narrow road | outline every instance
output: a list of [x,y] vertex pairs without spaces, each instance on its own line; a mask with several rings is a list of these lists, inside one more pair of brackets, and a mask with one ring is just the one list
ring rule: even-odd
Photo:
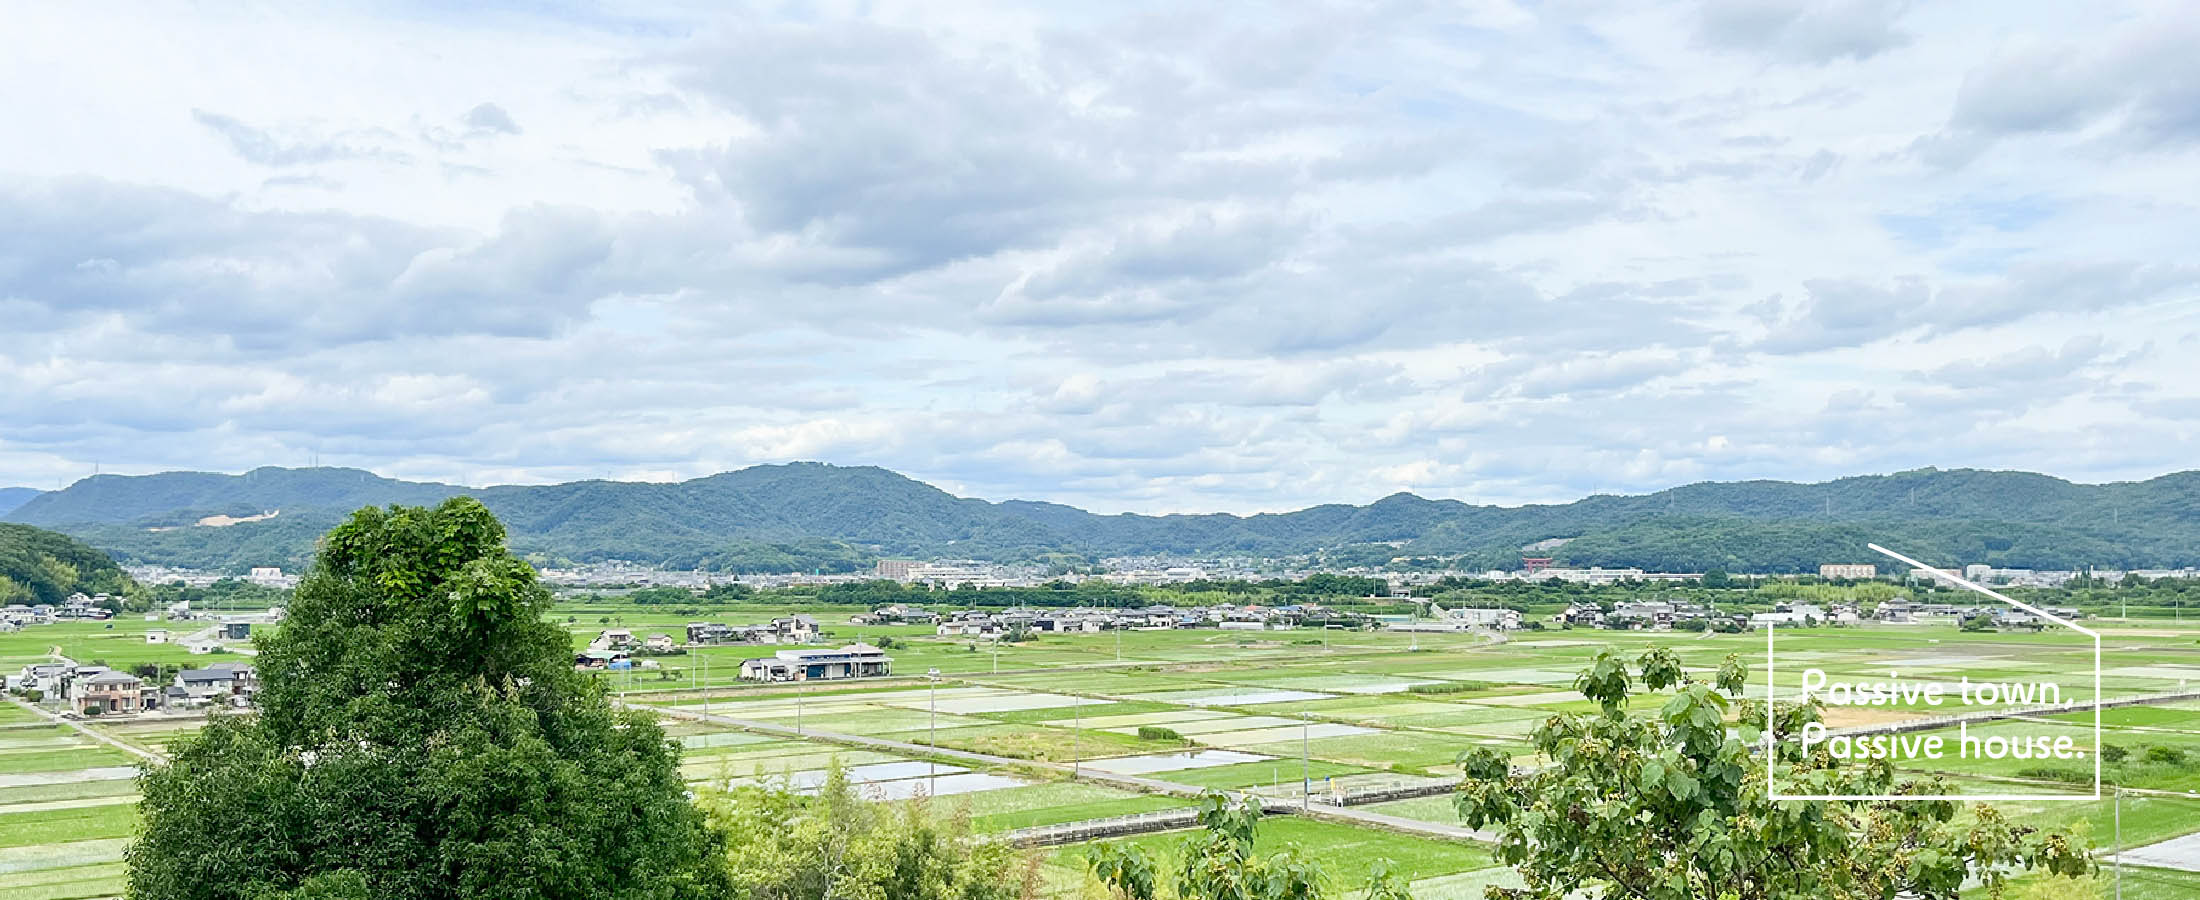
[[[950,759],[979,765],[1044,769],[1085,781],[1141,792],[1189,798],[1202,797],[1208,789],[1149,777],[1102,772],[1084,766],[1013,758],[873,737],[790,727],[785,725],[693,711],[614,701],[620,705],[681,719],[727,725],[756,733],[818,741],[912,756]],[[1258,800],[1269,812],[1285,812],[1449,840],[1467,840],[1495,843],[1496,836],[1453,825],[1416,820],[1325,803],[1310,803],[1232,791],[1233,796]]]
[[85,725],[17,698],[10,696],[8,700],[19,706],[55,723],[69,727],[100,742],[146,760],[159,763],[169,763],[169,758],[155,751],[141,748],[92,729]]

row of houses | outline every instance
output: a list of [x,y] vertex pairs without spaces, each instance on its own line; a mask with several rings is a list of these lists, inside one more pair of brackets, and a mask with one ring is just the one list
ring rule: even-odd
[[76,593],[66,598],[62,604],[10,604],[0,608],[0,631],[16,631],[24,627],[67,621],[100,621],[113,618],[112,609],[120,606],[119,599],[106,594],[90,595]]
[[42,700],[57,701],[70,711],[82,715],[125,715],[163,709],[196,709],[214,705],[247,706],[259,690],[257,673],[248,663],[223,663],[178,671],[171,683],[165,684],[120,670],[61,659],[26,665],[18,674],[7,678],[7,688],[22,693],[35,692]]
[[1153,630],[1214,627],[1230,630],[1256,630],[1293,628],[1308,624],[1347,621],[1360,625],[1372,621],[1363,615],[1341,613],[1310,603],[1281,606],[1231,605],[1185,608],[1161,605],[1136,608],[1013,609],[1004,611],[965,610],[934,618],[936,635],[996,638],[1018,630],[1034,633],[1096,633],[1114,630]]
[[804,644],[814,642],[822,636],[822,627],[815,617],[805,614],[777,617],[767,623],[754,625],[732,625],[698,622],[686,625],[686,643],[690,646],[749,643],[754,644]]

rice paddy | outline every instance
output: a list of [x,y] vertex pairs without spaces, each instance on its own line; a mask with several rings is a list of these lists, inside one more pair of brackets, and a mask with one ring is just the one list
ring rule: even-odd
[[[668,716],[666,732],[684,748],[683,776],[698,787],[769,780],[808,789],[837,764],[873,798],[919,797],[989,833],[1181,808],[1190,800],[1083,781],[1027,761],[1293,798],[1309,783],[1318,797],[1454,775],[1459,752],[1487,746],[1532,764],[1527,735],[1552,714],[1592,710],[1571,681],[1601,646],[1632,656],[1651,646],[1671,646],[1698,678],[1735,653],[1750,667],[1752,697],[1792,696],[1802,666],[1857,680],[1902,675],[1946,683],[2033,680],[2058,672],[2070,699],[2092,698],[2092,642],[2056,632],[1964,634],[1945,626],[1823,628],[1780,633],[1779,684],[1766,682],[1763,635],[1696,635],[1601,632],[1523,633],[1500,645],[1472,635],[1176,631],[1059,635],[998,647],[916,628],[836,625],[826,612],[827,643],[894,637],[898,673],[943,672],[936,685],[921,677],[760,687],[737,682],[739,659],[770,654],[775,647],[714,647],[660,660],[660,671],[604,674],[604,687],[635,704],[803,730],[800,738]],[[0,704],[0,900],[69,900],[119,894],[122,851],[134,826],[136,757],[11,704]],[[2081,828],[2095,845],[2146,848],[2200,832],[2200,700],[2109,709],[2102,714],[2103,778],[2136,793],[2117,799],[2038,799],[1996,804],[2020,822]],[[1357,889],[1367,863],[1386,856],[1412,872],[1417,898],[1480,897],[1481,886],[1510,878],[1473,844],[1293,817],[1266,821],[1262,841],[1294,842],[1329,866],[1338,887]],[[2106,627],[2100,685],[2106,699],[2193,689],[2200,673],[2200,631]],[[165,660],[179,649],[142,643],[142,626],[119,622],[114,630],[79,624],[0,637],[0,669],[42,659],[53,650],[122,667]],[[2070,792],[2070,774],[2028,760],[1941,760],[1904,766],[1979,793]],[[1973,735],[2073,736],[2093,754],[2091,709],[1969,724]],[[155,752],[196,726],[192,721],[144,718],[91,721],[89,729]],[[1448,796],[1377,803],[1367,809],[1413,820],[1456,825]],[[1083,877],[1077,847],[1043,852],[1047,884],[1071,892]],[[2132,896],[2193,896],[2189,876],[2148,868]],[[1836,724],[1871,724],[1945,711],[1902,706],[1837,710]],[[1001,756],[1007,765],[925,757],[926,746]],[[629,616],[616,627],[677,634],[680,623]],[[835,734],[904,742],[910,749],[845,746]],[[583,643],[602,623],[577,621],[568,626]],[[1148,835],[1132,839],[1167,851],[1176,836]],[[1633,708],[1654,709],[1664,698],[1645,695]]]

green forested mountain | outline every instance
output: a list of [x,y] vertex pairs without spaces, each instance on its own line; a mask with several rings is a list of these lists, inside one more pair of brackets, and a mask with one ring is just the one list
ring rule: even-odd
[[72,537],[26,525],[0,522],[0,604],[27,603],[57,604],[73,593],[120,592],[127,580],[110,556]]
[[[883,555],[1018,560],[1059,553],[1090,558],[1146,553],[1283,555],[1319,553],[1332,562],[1380,565],[1395,557],[1418,557],[1480,567],[1514,567],[1524,545],[1555,538],[1572,539],[1544,552],[1565,562],[1662,570],[1811,571],[1822,561],[1871,561],[1864,542],[1899,543],[1934,561],[2056,568],[2200,565],[2200,471],[2142,481],[2089,486],[2033,473],[1930,469],[1809,484],[1769,481],[1695,484],[1641,496],[1598,495],[1568,504],[1499,507],[1397,494],[1364,506],[1336,504],[1265,515],[1099,515],[1056,503],[964,499],[884,469],[799,463],[756,467],[678,483],[587,482],[473,489],[393,480],[352,469],[258,469],[243,475],[172,473],[148,476],[98,476],[30,500],[5,518],[76,534],[124,559],[213,568],[303,564],[315,538],[357,505],[431,502],[463,492],[478,497],[509,525],[514,548],[541,561],[619,559],[730,571],[851,570]],[[210,517],[272,514],[269,518],[218,527],[194,524]]]

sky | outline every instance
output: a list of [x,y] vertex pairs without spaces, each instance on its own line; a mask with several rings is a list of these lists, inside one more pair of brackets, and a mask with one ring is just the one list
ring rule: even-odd
[[2190,467],[2200,450],[2200,8],[2189,3],[1941,2],[1002,4],[954,1],[760,4],[53,4],[0,0],[0,101],[10,137],[0,143],[0,482],[50,489],[90,474],[333,464],[463,484],[683,478],[791,459],[885,466],[967,496],[1056,500],[1103,512],[1267,511],[1413,492],[1484,503],[1552,502],[1708,480],[1815,480],[1928,466],[2027,469],[2084,481],[2138,479]]

